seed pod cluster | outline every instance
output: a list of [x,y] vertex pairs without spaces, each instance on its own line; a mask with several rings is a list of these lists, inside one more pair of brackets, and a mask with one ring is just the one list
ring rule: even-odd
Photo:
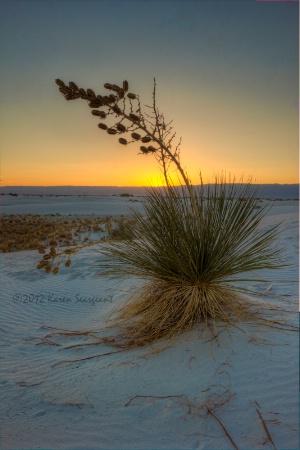
[[[87,100],[90,108],[93,108],[91,112],[94,116],[104,119],[113,112],[118,116],[123,115],[135,124],[139,124],[142,117],[140,114],[129,113],[129,117],[118,105],[119,100],[127,93],[127,98],[131,100],[135,100],[137,95],[128,91],[129,85],[125,79],[121,87],[115,84],[107,83],[104,84],[104,88],[114,92],[106,96],[96,95],[92,89],[87,89],[79,88],[76,83],[70,81],[67,87],[61,79],[56,79],[55,82],[59,86],[59,90],[64,96],[66,100],[73,100],[77,98],[81,98]],[[126,126],[121,123],[122,119],[121,121],[112,127],[109,128],[105,123],[99,123],[98,127],[111,135],[115,135],[119,133],[125,133],[127,130]],[[136,141],[140,141],[144,144],[149,143],[152,141],[151,137],[147,135],[142,137],[139,133],[133,132],[131,135],[132,139]],[[155,147],[142,145],[140,149],[143,154],[154,153],[158,150]],[[49,264],[48,259],[55,257],[50,251],[50,255],[44,255],[44,264]],[[128,143],[127,139],[123,138],[119,138],[119,143],[126,146]],[[99,112],[98,107],[108,107],[108,112],[100,111]],[[135,112],[139,113],[139,109]],[[52,266],[48,269],[51,270]]]
[[[104,84],[104,88],[111,90],[117,93],[117,97],[115,98],[115,102],[116,101],[124,97],[124,94],[126,90],[126,86],[128,90],[128,82],[124,81],[126,82],[123,82],[123,88],[115,84],[106,83]],[[112,93],[110,96],[111,97]],[[127,86],[126,84],[127,82]]]

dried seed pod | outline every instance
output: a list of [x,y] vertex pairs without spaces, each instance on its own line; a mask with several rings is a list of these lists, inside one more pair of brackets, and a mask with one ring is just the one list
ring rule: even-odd
[[124,97],[124,91],[122,88],[118,93],[118,95],[119,99],[125,98]]
[[115,113],[119,115],[120,114],[122,113],[121,109],[116,105],[112,107],[112,109]]
[[49,254],[47,254],[43,256],[43,260],[49,260],[51,257],[51,255]]
[[78,87],[75,83],[71,81],[70,83],[69,81],[69,86],[72,90],[77,91],[78,91],[79,88]]
[[107,102],[108,104],[110,100],[108,96],[104,96],[103,99],[103,100],[106,105]]
[[127,140],[123,138],[119,138],[119,143],[123,145],[127,145]]
[[71,265],[71,260],[69,259],[65,262],[65,266],[68,267]]
[[128,93],[127,96],[128,98],[132,99],[136,99],[136,95],[132,93]]
[[119,123],[118,123],[116,127],[118,131],[123,132],[127,131],[126,130],[126,128],[123,124]]
[[92,101],[87,105],[91,108],[98,108],[99,106],[99,102],[95,100]]
[[129,85],[127,80],[124,80],[123,83],[123,89],[126,93],[128,91]]
[[156,152],[157,149],[156,148],[152,146],[148,146],[148,152],[152,152],[152,153]]
[[113,135],[117,134],[117,130],[113,128],[109,128],[106,130],[108,134]]
[[151,141],[151,138],[149,136],[146,136],[142,137],[141,141],[144,143],[147,143]]
[[96,98],[96,96],[95,92],[91,89],[87,89],[87,91],[86,91],[88,95],[94,98]]
[[80,98],[82,96],[77,92],[75,92],[72,94],[74,99]]
[[40,261],[37,265],[37,269],[39,269],[44,268],[47,264],[48,266],[48,262],[46,261]]
[[132,133],[131,136],[133,139],[138,140],[141,138],[140,134],[136,133]]
[[52,274],[54,274],[54,275],[58,273],[59,269],[58,265],[57,267],[56,267],[52,270]]
[[112,85],[109,83],[105,83],[104,86],[105,89],[107,89],[111,90],[112,89]]
[[102,123],[99,123],[98,126],[100,129],[107,130],[107,128],[108,128],[106,124]]
[[64,87],[65,85],[65,83],[63,81],[59,79],[55,79],[55,83],[59,86]]
[[87,97],[86,91],[82,88],[80,88],[79,91],[81,98],[86,99],[84,98],[88,98]]
[[70,100],[74,100],[74,98],[73,94],[70,93],[65,95],[65,99],[69,101]]
[[62,87],[60,87],[59,90],[61,93],[66,94],[70,93],[71,91],[68,87],[64,86]]
[[132,113],[130,113],[129,116],[132,121],[137,122],[140,120],[139,116],[136,115]]
[[109,98],[109,102],[114,102],[118,99],[117,98],[114,94],[110,94],[108,98]]
[[144,146],[141,146],[140,149],[142,152],[143,153],[147,154],[148,152],[148,148]]
[[92,115],[97,116],[102,118],[106,118],[106,113],[103,111],[95,110],[95,109],[91,111]]
[[50,264],[46,266],[45,269],[46,273],[50,273],[51,271],[51,265]]
[[114,84],[111,86],[111,90],[116,91],[114,92],[118,92],[122,89],[120,87]]
[[96,96],[98,103],[99,101],[99,103],[101,107],[104,103],[104,100],[102,96],[101,95],[97,95],[97,98]]

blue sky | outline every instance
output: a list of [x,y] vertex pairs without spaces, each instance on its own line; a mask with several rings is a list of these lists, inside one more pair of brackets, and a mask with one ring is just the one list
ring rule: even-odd
[[205,176],[224,171],[238,177],[252,175],[257,182],[292,183],[298,180],[298,2],[272,2],[217,0],[108,0],[1,0],[0,4],[1,62],[0,84],[2,104],[1,111],[2,185],[127,185],[146,184],[160,174],[156,161],[137,155],[139,149],[131,146],[124,151],[113,137],[102,134],[84,101],[65,102],[54,83],[55,78],[73,82],[101,93],[105,82],[121,83],[125,79],[129,80],[131,90],[140,94],[143,104],[151,101],[153,77],[157,80],[158,105],[168,119],[174,119],[174,128],[182,139],[181,160],[195,183],[200,169]]

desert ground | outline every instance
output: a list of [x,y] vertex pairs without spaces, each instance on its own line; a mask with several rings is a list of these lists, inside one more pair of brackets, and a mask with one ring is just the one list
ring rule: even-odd
[[[118,306],[123,304],[129,293],[141,284],[141,280],[130,278],[118,283],[101,276],[101,240],[107,231],[104,222],[120,216],[126,211],[116,208],[103,216],[77,213],[65,209],[66,215],[48,209],[48,215],[34,207],[29,214],[11,208],[2,215],[2,229],[7,231],[1,247],[1,395],[1,449],[65,448],[74,449],[157,449],[230,449],[297,449],[299,445],[299,400],[298,235],[298,201],[283,201],[277,203],[264,220],[264,227],[284,221],[279,240],[284,247],[285,256],[291,265],[276,271],[265,271],[260,276],[267,281],[246,286],[265,294],[260,301],[268,305],[265,314],[273,320],[273,326],[258,326],[243,322],[229,330],[219,328],[218,337],[214,339],[201,323],[190,332],[181,335],[174,341],[128,350],[104,344],[103,336],[114,336],[114,328],[107,329],[107,320]],[[63,266],[55,276],[35,268],[41,258],[38,248],[54,245],[51,238],[62,248],[84,241],[86,237],[100,243],[80,250],[73,258],[70,267]],[[25,230],[35,243],[31,249],[26,248]],[[18,241],[17,230],[24,227]]]

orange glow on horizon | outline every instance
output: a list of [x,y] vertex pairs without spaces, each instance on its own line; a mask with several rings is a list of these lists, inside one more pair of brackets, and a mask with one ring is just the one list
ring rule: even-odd
[[[62,176],[58,176],[53,179],[46,180],[42,177],[31,177],[21,176],[1,181],[1,187],[18,186],[40,186],[44,187],[49,186],[84,186],[89,187],[105,186],[128,187],[156,187],[165,186],[166,184],[161,174],[158,172],[146,177],[142,175],[140,176],[126,174],[128,175],[120,180],[115,178],[101,182],[100,183],[98,178],[91,179],[91,177],[78,179],[78,177],[67,178]],[[213,171],[210,175],[202,173],[202,178],[204,183],[213,183],[216,176],[220,176],[224,175],[227,181],[235,179],[236,182],[247,182],[250,178],[253,184],[298,184],[299,180],[298,176],[293,178],[288,176],[274,179],[274,173],[267,177],[265,173],[257,173],[255,177],[248,173],[238,173],[219,171],[221,172]],[[171,179],[174,185],[178,185],[183,184],[183,181],[174,175]],[[192,184],[196,185],[200,184],[200,176],[190,177]]]

